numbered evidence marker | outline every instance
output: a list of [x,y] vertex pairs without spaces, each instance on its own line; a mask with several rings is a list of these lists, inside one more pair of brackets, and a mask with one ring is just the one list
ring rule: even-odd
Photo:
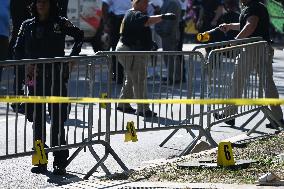
[[32,164],[35,165],[39,165],[39,164],[43,165],[48,163],[48,162],[45,151],[43,143],[42,144],[41,140],[37,140],[36,139],[35,144],[36,153],[32,155]]
[[131,122],[127,122],[125,137],[125,142],[129,142],[130,141],[135,142],[139,141],[138,140],[135,128],[134,123],[132,120]]
[[217,164],[217,165],[222,166],[230,166],[235,165],[235,163],[232,148],[231,142],[227,141],[222,141],[224,142],[220,142],[218,146]]
[[[107,99],[107,93],[101,93],[101,98],[105,99],[106,97]],[[101,107],[105,109],[106,109],[106,103],[101,103]]]

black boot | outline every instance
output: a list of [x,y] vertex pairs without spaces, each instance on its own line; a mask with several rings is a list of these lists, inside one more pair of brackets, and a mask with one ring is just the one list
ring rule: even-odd
[[53,174],[56,175],[65,175],[66,174],[66,170],[65,166],[59,165],[53,165],[54,171],[53,169]]
[[34,173],[40,174],[48,172],[47,171],[47,164],[37,164],[39,165],[35,165],[35,166],[31,168],[31,172]]

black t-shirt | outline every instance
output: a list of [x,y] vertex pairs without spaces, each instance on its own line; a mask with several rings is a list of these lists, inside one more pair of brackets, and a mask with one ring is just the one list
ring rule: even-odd
[[202,25],[199,25],[198,28],[199,32],[203,32],[209,30],[213,28],[211,25],[211,21],[214,19],[215,15],[215,11],[216,11],[218,7],[222,5],[222,0],[196,0],[195,4],[201,8],[202,10],[203,8],[203,14],[199,15],[202,17],[198,18],[202,21]]
[[265,5],[255,0],[252,0],[251,2],[247,4],[241,12],[240,19],[240,30],[242,30],[246,24],[247,20],[250,16],[257,16],[259,19],[257,26],[255,30],[249,37],[261,37],[265,40],[269,42],[270,42],[269,27],[269,15]]
[[152,40],[151,31],[150,27],[146,27],[144,26],[147,21],[149,18],[148,16],[139,11],[134,10],[131,10],[127,11],[123,20],[121,24],[120,32],[121,36],[121,39],[122,43],[128,46],[133,50],[151,50],[152,46]]

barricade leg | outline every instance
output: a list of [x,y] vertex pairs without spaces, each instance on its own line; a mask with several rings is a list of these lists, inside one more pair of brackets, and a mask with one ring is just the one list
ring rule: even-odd
[[102,144],[105,148],[105,154],[96,164],[85,176],[84,179],[88,179],[97,169],[102,163],[103,165],[103,163],[107,158],[110,153],[113,157],[124,171],[129,171],[129,170],[126,166],[121,160],[119,157],[114,151],[109,144],[110,143],[108,143],[104,141],[99,141],[101,145]]
[[266,118],[265,115],[251,130],[249,130],[247,134],[248,136],[256,130],[261,124],[262,123],[263,123]]

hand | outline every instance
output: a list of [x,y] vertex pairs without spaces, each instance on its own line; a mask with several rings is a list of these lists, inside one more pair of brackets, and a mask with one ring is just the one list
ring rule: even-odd
[[230,29],[230,24],[228,24],[222,23],[224,24],[220,24],[219,27],[220,30],[225,33],[229,31]]
[[176,19],[176,15],[172,13],[165,13],[167,14],[162,14],[161,17],[163,20],[175,20]]

